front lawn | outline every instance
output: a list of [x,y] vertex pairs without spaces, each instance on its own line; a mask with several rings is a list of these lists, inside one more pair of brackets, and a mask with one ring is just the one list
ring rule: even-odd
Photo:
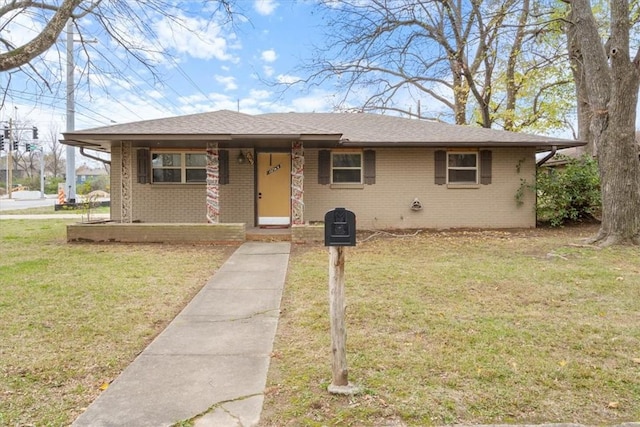
[[66,244],[65,220],[1,220],[0,228],[0,426],[68,426],[95,398],[149,343],[199,290],[214,273],[235,248],[198,245],[84,244]]
[[279,327],[272,358],[261,426],[377,426],[567,422],[598,425],[640,420],[640,248],[619,247],[602,250],[580,244],[580,238],[595,232],[593,226],[552,230],[510,231],[459,231],[425,232],[405,239],[382,234],[346,249],[347,351],[350,381],[364,389],[358,396],[331,396],[326,390],[332,379],[328,311],[328,252],[326,247],[296,246],[292,254]]

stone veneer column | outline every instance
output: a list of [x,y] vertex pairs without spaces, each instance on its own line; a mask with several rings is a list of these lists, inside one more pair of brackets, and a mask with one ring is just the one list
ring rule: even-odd
[[121,223],[132,223],[132,151],[132,145],[131,141],[121,141],[121,184],[120,188],[121,192]]
[[206,171],[206,207],[207,223],[219,223],[219,218],[220,214],[219,207],[219,158],[218,143],[207,143],[206,156],[207,160]]
[[302,141],[294,141],[292,144],[292,169],[291,173],[292,177],[291,182],[291,191],[292,221],[293,225],[304,225],[304,203],[303,199],[304,187],[304,154]]

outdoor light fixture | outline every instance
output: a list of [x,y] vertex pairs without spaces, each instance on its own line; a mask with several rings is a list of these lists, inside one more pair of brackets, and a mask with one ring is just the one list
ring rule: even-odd
[[242,151],[241,149],[237,159],[238,164],[244,164],[246,159],[245,160],[245,156]]

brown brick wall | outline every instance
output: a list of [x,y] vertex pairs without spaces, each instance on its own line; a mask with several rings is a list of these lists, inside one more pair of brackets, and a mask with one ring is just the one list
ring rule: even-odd
[[117,221],[121,221],[121,155],[120,151],[121,147],[121,143],[117,142],[114,142],[111,149],[111,158],[110,181],[110,211],[111,219]]
[[165,243],[169,242],[184,243],[216,243],[241,242],[245,240],[246,229],[244,224],[231,223],[225,224],[181,224],[144,223],[140,224],[75,224],[67,226],[67,241],[72,242],[78,241],[101,242],[127,242],[150,243]]
[[[229,184],[220,186],[221,209],[220,222],[244,222],[249,226],[253,226],[255,222],[255,205],[254,201],[255,175],[254,176],[255,164],[251,165],[246,160],[244,164],[237,164],[238,150],[231,149],[229,153],[230,179]],[[249,150],[243,150],[246,154]]]
[[[475,186],[471,188],[457,188],[434,184],[434,150],[412,149],[376,149],[376,184],[342,188],[317,184],[318,150],[306,149],[305,154],[305,222],[322,221],[326,212],[337,207],[344,207],[356,213],[358,229],[424,228],[444,228],[467,227],[492,228],[535,227],[534,195],[527,191],[522,207],[517,205],[515,195],[522,179],[533,182],[535,170],[535,153],[533,149],[509,149],[493,150],[492,173],[492,184]],[[424,206],[420,212],[409,209],[415,197]]]
[[295,243],[307,243],[324,242],[324,225],[293,225],[291,228],[291,241]]
[[[133,221],[156,223],[206,223],[206,184],[137,184],[136,150],[132,149],[132,155],[132,209],[131,216]],[[254,220],[254,166],[248,163],[238,164],[237,159],[240,150],[230,150],[229,156],[230,176],[230,184],[220,185],[220,221],[224,223],[233,222],[243,222],[253,226]],[[116,221],[121,220],[121,168],[120,143],[115,143],[112,152],[111,193],[111,218]]]
[[[535,176],[535,150],[530,148],[493,149],[492,184],[463,188],[434,184],[434,150],[395,148],[376,149],[376,184],[342,188],[317,184],[318,149],[305,149],[304,216],[305,223],[322,221],[326,212],[337,207],[344,207],[356,213],[358,229],[427,228],[446,228],[467,227],[492,228],[535,227],[535,198],[532,192],[525,192],[523,206],[517,206],[515,195],[522,179],[532,184]],[[134,149],[132,175],[134,177],[132,219],[144,222],[159,222],[206,223],[206,188],[204,184],[184,185],[136,184],[135,153]],[[254,190],[255,186],[254,165],[237,163],[238,150],[230,150],[230,184],[220,186],[221,223],[246,223],[249,227],[255,224]],[[120,220],[120,147],[115,143],[112,155],[111,188],[112,219]],[[411,211],[410,204],[417,197],[424,208],[420,211]]]

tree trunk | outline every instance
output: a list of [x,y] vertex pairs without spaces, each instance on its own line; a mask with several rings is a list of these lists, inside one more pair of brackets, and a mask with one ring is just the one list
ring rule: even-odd
[[589,0],[572,0],[570,16],[574,28],[577,46],[583,59],[584,73],[590,111],[590,130],[593,144],[597,148],[601,183],[603,215],[600,232],[591,240],[603,246],[626,243],[640,244],[640,164],[635,139],[635,126],[640,76],[637,65],[640,60],[639,55],[632,61],[629,55],[629,6],[626,0],[614,0],[610,1],[611,17],[611,36],[605,47],[600,39]]
[[576,36],[576,25],[568,24],[565,29],[567,38],[567,49],[576,91],[577,122],[577,135],[574,136],[579,140],[588,142],[586,146],[579,148],[585,153],[591,156],[596,156],[597,152],[590,130],[591,112],[589,106],[587,86],[583,64],[583,60]]

